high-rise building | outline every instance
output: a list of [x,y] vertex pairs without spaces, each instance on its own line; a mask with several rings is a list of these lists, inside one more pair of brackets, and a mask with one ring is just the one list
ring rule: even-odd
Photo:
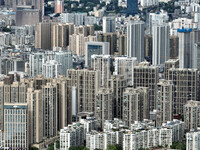
[[74,29],[74,34],[83,34],[85,36],[90,36],[88,35],[94,36],[94,25],[90,25],[84,26],[86,25],[82,25],[80,26],[75,26]]
[[178,58],[179,46],[179,40],[178,36],[170,36],[170,59],[177,59]]
[[35,29],[35,48],[50,50],[51,48],[51,23],[49,22],[44,22],[36,24]]
[[157,117],[158,121],[156,122],[157,126],[161,126],[162,123],[166,123],[168,121],[172,121],[173,119],[173,103],[174,89],[173,82],[171,81],[164,80],[160,80],[158,84],[156,85],[158,86],[157,91],[157,107],[156,109],[158,110],[159,116]]
[[0,96],[0,119],[1,117],[0,122],[0,130],[3,130],[4,128],[4,88],[3,84],[5,83],[1,82],[0,83],[0,93],[1,91]]
[[110,55],[114,55],[115,51],[116,53],[117,47],[117,37],[116,33],[104,33],[102,34],[98,34],[97,39],[99,40],[97,41],[104,42],[109,42],[110,44]]
[[122,113],[123,105],[123,93],[125,89],[127,86],[126,80],[124,76],[122,75],[112,75],[110,80],[108,82],[108,88],[112,89],[113,95],[113,103],[114,111],[113,115],[114,113],[114,118],[122,118],[123,112]]
[[[58,73],[62,75],[67,75],[67,70],[72,68],[72,52],[68,51],[64,51],[60,50],[63,48],[54,48],[54,51],[46,51],[34,52],[29,55],[29,60],[28,67],[29,65],[27,73],[32,77],[39,75],[42,75],[45,71],[46,73],[45,67],[44,69],[43,65],[48,66],[45,62],[49,62],[49,64],[49,65],[53,67],[57,63],[53,63],[54,62],[56,62],[61,65],[60,68],[61,68]],[[52,70],[55,70],[55,68],[52,68]],[[54,74],[53,76],[55,76],[55,73],[52,74]],[[53,75],[49,75],[51,76]],[[50,65],[51,64],[53,65]]]
[[144,55],[145,59],[151,62],[152,62],[152,51],[153,47],[152,44],[153,44],[152,40],[152,36],[151,35],[147,35],[145,36],[144,45],[145,43],[144,50]]
[[195,68],[200,69],[200,56],[199,58],[200,54],[200,43],[195,43],[194,46],[194,51],[192,61],[193,61],[192,66],[192,68]]
[[69,38],[69,48],[72,52],[74,54],[84,56],[85,54],[85,46],[86,42],[88,42],[97,41],[97,37],[95,36],[90,36],[92,35],[86,36],[85,36],[82,34],[72,34],[74,35],[70,35]]
[[200,122],[200,102],[198,101],[193,101],[191,100],[187,102],[184,106],[184,115],[185,129],[188,131],[193,130],[197,130],[198,126],[199,128]]
[[91,68],[96,71],[96,70],[100,72],[100,86],[103,87],[107,87],[108,85],[108,81],[111,77],[113,65],[113,58],[114,60],[113,56],[109,55],[92,55],[91,58],[92,59],[91,62]]
[[180,63],[179,67],[182,68],[192,68],[195,57],[194,47],[195,43],[196,43],[200,42],[200,36],[199,38],[200,32],[200,30],[193,29],[191,28],[186,28],[188,29],[182,28],[184,29],[178,29],[179,45],[179,56],[178,58]]
[[[75,104],[73,105],[75,105],[73,109],[75,109],[77,113],[82,112],[94,112],[95,110],[95,99],[96,93],[98,89],[99,85],[99,71],[89,70],[85,69],[81,70],[69,69],[67,75],[69,82],[68,84],[70,84],[72,90],[72,87],[75,87],[74,93],[75,92],[76,97],[75,101],[73,98]],[[72,98],[73,97],[68,98],[71,99],[70,101],[72,101]],[[71,90],[70,92],[72,92]]]
[[168,71],[168,79],[166,80],[170,80],[173,81],[174,87],[174,91],[175,91],[174,95],[173,108],[173,114],[183,114],[183,107],[186,103],[188,100],[192,100],[196,101],[198,97],[198,90],[197,90],[199,86],[198,83],[199,83],[198,70],[196,69],[188,69],[174,68],[170,68]]
[[26,97],[27,89],[27,84],[21,82],[15,81],[14,82],[10,84],[6,84],[5,82],[1,82],[0,87],[1,87],[3,91],[2,95],[3,93],[3,99],[4,103],[26,103],[27,101]]
[[52,27],[51,36],[52,34],[51,41],[52,39],[51,44],[51,49],[53,49],[55,47],[61,47],[66,48],[68,45],[69,38],[68,34],[69,36],[68,29],[68,25],[66,24],[54,24]]
[[55,0],[55,6],[54,10],[55,8],[54,13],[58,14],[56,13],[63,13],[64,9],[64,0]]
[[57,130],[58,123],[57,125],[58,117],[58,106],[57,91],[57,87],[55,83],[47,83],[47,84],[42,86],[42,92],[43,110],[43,114],[40,115],[43,115],[43,136],[48,138],[53,137],[57,135]]
[[61,18],[61,22],[66,23],[72,23],[77,26],[83,25],[88,23],[85,21],[85,17],[87,16],[87,13],[79,12],[76,13],[62,13],[60,14]]
[[42,68],[43,66],[42,73],[44,76],[44,77],[51,78],[58,78],[59,75],[63,75],[62,72],[62,64],[60,64],[56,61],[55,60],[51,60],[49,61],[45,61],[47,62],[43,63]]
[[28,112],[29,124],[29,130],[30,128],[28,135],[29,133],[29,144],[40,143],[42,140],[43,142],[43,109],[42,92],[41,90],[34,90],[34,88],[28,88],[27,95]]
[[155,24],[160,25],[158,24],[168,23],[169,17],[167,12],[163,11],[160,12],[152,13],[149,14],[149,28],[151,36],[152,34],[152,26]]
[[38,23],[42,21],[42,12],[38,9],[27,9],[23,8],[25,9],[18,8],[16,11],[16,25],[18,26],[29,25],[33,25]]
[[127,55],[127,35],[123,34],[119,34],[121,35],[118,35],[118,51],[119,55]]
[[107,17],[103,17],[103,33],[115,32],[115,17],[113,16],[105,16]]
[[154,66],[150,66],[150,63],[146,61],[142,62],[136,66],[134,66],[133,71],[134,72],[133,77],[133,84],[134,88],[139,87],[148,87],[150,92],[149,99],[150,111],[154,111],[152,110],[156,108],[156,96],[157,92],[158,74],[158,67]]
[[116,75],[123,75],[127,81],[127,85],[129,86],[133,86],[133,67],[137,65],[138,63],[138,62],[136,57],[115,57],[114,60],[114,70],[113,74]]
[[139,87],[135,89],[133,88],[126,88],[123,94],[123,121],[130,127],[133,122],[134,124],[134,121],[142,121],[145,119],[149,119],[149,107],[149,91],[147,87]]
[[112,89],[100,88],[97,93],[96,96],[95,113],[95,117],[98,121],[98,127],[102,129],[104,125],[104,121],[107,120],[113,120],[114,116],[113,111],[114,113],[113,108],[114,108],[113,105],[113,94]]
[[26,103],[20,103],[16,104],[8,103],[10,104],[6,103],[4,105],[4,147],[9,147],[13,149],[18,149],[20,148],[25,149],[29,149],[29,138],[30,138],[28,134],[29,132],[29,127],[28,108]]
[[128,15],[132,15],[132,16],[138,13],[138,0],[127,0],[127,7],[126,14]]
[[152,64],[155,65],[159,65],[164,64],[165,61],[169,59],[170,54],[169,37],[169,25],[167,24],[158,25],[154,24],[152,28],[153,34],[152,32],[153,45],[152,60]]
[[136,57],[138,61],[138,62],[142,62],[144,59],[144,22],[142,21],[130,21],[127,26],[127,56],[130,57]]
[[200,149],[200,131],[195,132],[193,131],[186,133],[186,150],[196,150]]
[[55,47],[61,47],[66,48],[69,44],[69,35],[73,34],[74,32],[74,26],[70,24],[59,23],[53,22],[43,22],[36,24],[35,29],[35,48],[43,49],[47,50],[51,50]]
[[36,52],[37,53],[30,54],[29,57],[29,75],[33,77],[39,75],[43,74],[42,73],[42,66],[45,60],[44,59],[44,55],[45,55],[44,53]]
[[168,79],[168,72],[170,68],[179,68],[179,60],[177,59],[170,59],[166,61],[165,62],[165,68],[164,72],[165,76],[165,79]]
[[86,42],[85,49],[85,66],[89,67],[90,69],[91,65],[91,56],[95,54],[99,55],[103,54],[104,55],[109,55],[110,53],[109,43],[107,42]]

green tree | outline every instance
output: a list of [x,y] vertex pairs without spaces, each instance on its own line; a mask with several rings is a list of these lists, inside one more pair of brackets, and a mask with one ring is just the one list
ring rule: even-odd
[[39,150],[39,149],[35,147],[31,147],[31,150]]
[[54,150],[54,144],[49,144],[47,150]]
[[172,143],[171,149],[172,148],[173,149],[177,149],[186,150],[186,146],[185,143],[179,142],[176,142]]
[[117,144],[118,145],[108,145],[108,149],[106,150],[122,150],[122,147],[121,146]]
[[68,149],[71,150],[90,150],[84,146],[72,146]]
[[56,142],[56,148],[59,149],[60,147],[60,141],[58,139]]
[[11,32],[11,29],[6,27],[3,27],[2,30],[4,32]]
[[102,26],[100,26],[96,24],[94,24],[94,30],[97,31],[102,30]]

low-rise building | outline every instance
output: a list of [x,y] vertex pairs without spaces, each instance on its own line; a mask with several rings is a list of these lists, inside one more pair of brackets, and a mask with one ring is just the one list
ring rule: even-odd
[[76,123],[72,125],[68,125],[68,127],[64,127],[66,128],[60,130],[60,150],[67,150],[72,146],[78,146],[82,144],[84,144],[84,129],[83,125],[79,123]]

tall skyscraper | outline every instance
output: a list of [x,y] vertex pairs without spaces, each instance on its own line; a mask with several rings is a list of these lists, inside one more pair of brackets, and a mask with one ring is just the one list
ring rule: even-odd
[[64,9],[64,0],[55,0],[55,9],[54,13],[57,13],[55,14],[59,13],[63,13]]
[[55,83],[47,83],[46,85],[42,86],[42,92],[43,110],[43,114],[40,115],[43,115],[43,136],[48,138],[53,137],[57,135],[57,131],[58,111],[58,106],[57,91],[57,87]]
[[145,119],[149,119],[149,108],[150,110],[149,101],[149,91],[147,87],[140,87],[136,88],[126,88],[123,94],[123,119],[129,127],[136,121],[142,121]]
[[113,65],[113,58],[114,60],[113,56],[109,55],[92,55],[91,58],[91,68],[96,71],[99,71],[100,73],[100,79],[99,77],[100,82],[100,86],[105,87],[109,86],[108,85],[108,81],[111,77]]
[[151,66],[149,62],[146,61],[142,62],[136,66],[134,66],[133,71],[134,72],[133,77],[133,84],[134,88],[139,87],[148,87],[150,91],[149,99],[150,111],[154,111],[152,110],[156,108],[156,101],[157,97],[156,96],[157,92],[158,74],[158,67],[156,66]]
[[11,84],[6,84],[5,82],[1,82],[0,87],[1,88],[2,88],[3,99],[4,99],[3,102],[8,103],[26,103],[27,101],[26,96],[27,88],[27,84],[21,82],[15,81]]
[[1,117],[0,122],[0,130],[3,130],[4,128],[4,88],[3,84],[5,83],[1,82],[0,83],[0,119]]
[[200,36],[199,38],[200,32],[200,30],[193,29],[191,28],[186,28],[188,29],[182,28],[184,29],[178,29],[179,45],[179,54],[178,58],[180,63],[180,68],[192,68],[193,66],[193,62],[195,58],[194,46],[196,42],[197,43],[200,42]]
[[120,35],[122,34],[118,35],[118,44],[119,42],[118,49],[119,55],[127,55],[127,35],[125,34]]
[[91,56],[95,54],[99,55],[101,54],[106,55],[110,54],[110,52],[109,43],[107,42],[86,42],[85,49],[85,66],[89,67],[90,69],[91,65]]
[[[98,89],[99,85],[98,83],[100,82],[99,79],[99,71],[90,70],[84,69],[80,70],[82,69],[74,70],[76,69],[69,69],[68,72],[67,76],[69,80],[68,84],[69,84],[71,91],[69,92],[72,92],[72,87],[75,87],[74,93],[76,94],[76,99],[73,99],[75,104],[74,108],[78,113],[81,112],[94,112],[95,110],[95,99],[96,93]],[[68,98],[71,99],[68,101],[72,101],[72,97]]]
[[138,0],[127,0],[127,7],[126,14],[129,15],[134,15],[138,13]]
[[85,46],[86,42],[97,41],[97,37],[95,36],[90,36],[92,35],[86,36],[83,35],[85,34],[72,34],[74,35],[69,35],[69,48],[72,52],[74,54],[84,56],[85,54]]
[[155,65],[159,65],[164,64],[165,61],[169,59],[170,54],[169,31],[169,26],[168,24],[164,24],[160,25],[154,24],[153,27],[153,31],[152,35],[153,41],[153,45],[152,60],[152,64]]
[[179,59],[170,59],[166,61],[165,62],[165,68],[164,66],[165,70],[164,68],[165,79],[168,79],[168,72],[170,68],[179,68]]
[[[72,67],[72,53],[69,51],[61,51],[61,48],[55,48],[54,46],[54,51],[46,51],[34,52],[29,55],[29,60],[28,69],[27,73],[32,77],[43,74],[48,72],[49,71],[45,70],[44,71],[45,67],[52,67],[54,68],[47,68],[55,71],[57,69],[53,67],[54,66],[59,65],[60,68],[58,72],[61,75],[67,75],[67,69],[73,68]],[[55,72],[52,72],[54,75],[55,77]],[[49,64],[47,66],[47,60]],[[50,76],[52,75],[47,75]]]
[[43,141],[43,108],[42,95],[42,91],[40,90],[34,90],[34,88],[28,88],[27,95],[28,112],[29,122],[29,142],[30,144],[39,143],[42,141]]
[[150,32],[151,36],[152,34],[152,26],[155,24],[159,25],[164,23],[168,23],[169,17],[167,12],[166,11],[162,11],[157,13],[149,13],[149,26],[150,30],[149,28]]
[[114,117],[117,118],[122,118],[123,112],[122,114],[123,102],[123,93],[125,89],[127,86],[126,80],[124,76],[122,75],[112,75],[110,80],[108,82],[108,86],[109,84],[108,88],[112,89],[113,95],[113,101],[114,113]]
[[115,17],[113,16],[105,16],[107,17],[103,17],[103,33],[115,32]]
[[142,62],[144,59],[144,22],[142,21],[130,21],[127,26],[128,26],[127,29],[127,56],[130,57],[137,57],[138,62]]
[[153,47],[152,43],[153,45],[152,36],[150,35],[145,35],[145,38],[144,42],[145,40],[144,45],[145,43],[144,50],[144,55],[145,59],[151,62],[152,62],[152,51]]
[[33,25],[38,23],[42,21],[42,12],[38,9],[29,9],[23,8],[25,9],[20,8],[18,9],[17,7],[16,14],[16,25],[18,26],[29,25]]
[[56,24],[52,26],[52,36],[51,40],[52,38],[51,44],[52,50],[55,47],[62,47],[66,48],[68,44],[69,39],[67,38],[69,38],[68,33],[68,25],[66,24]]
[[173,82],[171,81],[164,80],[160,80],[158,84],[157,85],[157,109],[159,114],[157,118],[159,120],[155,123],[158,124],[155,126],[161,126],[163,122],[164,123],[167,123],[167,121],[172,121],[173,119],[173,105],[174,89]]
[[178,36],[170,36],[170,59],[174,59],[178,58],[179,46],[179,40]]
[[103,42],[109,42],[110,44],[110,55],[114,55],[115,51],[116,53],[117,47],[117,37],[116,33],[104,33],[102,34],[98,34],[97,39],[98,37],[98,41]]
[[5,141],[4,146],[7,147],[14,149],[29,149],[29,134],[28,136],[29,129],[28,124],[29,126],[28,109],[27,104],[25,103],[11,104],[5,103],[4,106],[4,139]]
[[191,132],[186,133],[186,150],[196,150],[200,149],[200,143],[199,145],[200,141],[200,131],[196,131],[198,132],[191,131]]
[[36,24],[35,29],[35,48],[46,49],[46,50],[51,49],[51,23],[49,22],[44,22]]
[[133,67],[137,65],[138,63],[138,62],[136,57],[115,57],[114,60],[114,70],[113,74],[116,75],[123,75],[127,81],[127,85],[129,86],[133,86]]
[[183,108],[187,101],[192,100],[196,101],[198,97],[199,78],[198,71],[197,69],[189,69],[183,68],[185,69],[179,68],[170,68],[168,71],[168,79],[166,80],[172,80],[175,88],[174,100],[173,105],[173,114],[183,114]]
[[184,106],[184,115],[185,129],[188,131],[193,130],[197,130],[198,126],[199,128],[200,122],[200,103],[199,101],[195,101],[191,100],[187,102]]
[[114,119],[113,108],[114,108],[113,101],[113,94],[112,89],[108,89],[100,88],[97,93],[96,95],[95,112],[95,117],[98,121],[98,126],[101,128],[103,128],[104,125],[104,121],[107,120],[112,120]]

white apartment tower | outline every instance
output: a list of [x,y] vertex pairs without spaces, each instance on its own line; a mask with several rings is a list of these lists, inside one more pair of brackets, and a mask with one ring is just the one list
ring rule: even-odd
[[184,105],[184,115],[185,129],[188,131],[193,130],[197,130],[197,129],[200,124],[200,102],[198,101],[191,101],[193,100],[189,101]]
[[152,64],[155,65],[159,65],[164,64],[165,61],[169,59],[170,53],[169,38],[170,40],[169,35],[170,35],[169,30],[169,26],[168,24],[164,24],[160,25],[154,24],[152,28],[153,34],[152,32],[153,44],[152,60]]
[[111,71],[111,67],[113,67],[113,58],[114,60],[113,56],[109,55],[92,55],[91,58],[91,68],[96,71],[96,70],[100,71],[100,86],[105,87],[107,87],[108,81],[111,77],[112,72]]
[[200,131],[196,132],[192,132],[186,133],[186,150],[199,150],[200,148]]
[[166,123],[168,121],[172,121],[173,117],[173,95],[174,89],[173,82],[171,81],[165,80],[163,79],[162,81],[161,79],[157,85],[158,89],[157,87],[157,109],[159,114],[158,119],[157,126],[159,126],[163,123]]
[[144,22],[142,21],[130,21],[127,26],[127,56],[130,57],[136,57],[138,61],[138,62],[142,62],[144,59]]
[[137,58],[135,57],[115,57],[114,60],[114,67],[115,69],[113,73],[115,75],[124,75],[127,80],[127,85],[132,86],[133,84],[133,67],[137,65],[138,63]]
[[115,17],[113,16],[106,16],[108,17],[103,17],[103,33],[115,32]]

